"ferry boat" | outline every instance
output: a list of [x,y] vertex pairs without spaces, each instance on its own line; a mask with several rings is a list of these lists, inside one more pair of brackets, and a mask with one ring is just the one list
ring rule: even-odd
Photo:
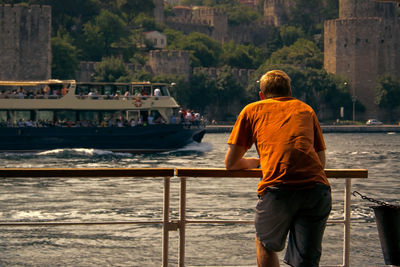
[[72,80],[47,80],[45,81],[0,81],[0,151],[17,152],[31,152],[65,148],[88,148],[109,150],[119,152],[139,153],[168,151],[181,148],[192,142],[201,142],[206,131],[199,120],[199,114],[192,114],[197,119],[188,121],[180,118],[180,107],[169,92],[170,84],[145,82],[119,83],[79,82]]

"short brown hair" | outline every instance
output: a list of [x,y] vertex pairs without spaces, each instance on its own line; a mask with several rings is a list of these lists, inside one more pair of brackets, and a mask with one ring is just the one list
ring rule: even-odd
[[291,80],[289,76],[283,71],[279,70],[273,70],[267,72],[261,77],[260,82],[260,89],[263,94],[265,97],[270,96],[287,96],[291,95],[291,86],[290,84]]

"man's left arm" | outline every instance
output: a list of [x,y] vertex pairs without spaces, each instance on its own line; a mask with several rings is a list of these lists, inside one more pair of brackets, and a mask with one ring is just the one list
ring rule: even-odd
[[321,163],[323,168],[325,169],[326,162],[325,151],[326,150],[322,150],[318,152],[317,153],[317,154]]
[[325,154],[326,146],[324,140],[323,133],[315,113],[314,114],[314,148],[317,153],[319,159],[323,168],[325,168],[326,164],[326,158]]
[[235,144],[229,144],[229,147],[225,157],[225,166],[227,170],[235,170],[258,168],[260,161],[258,158],[248,158],[244,157],[245,153],[247,152],[248,148],[244,146],[240,146]]

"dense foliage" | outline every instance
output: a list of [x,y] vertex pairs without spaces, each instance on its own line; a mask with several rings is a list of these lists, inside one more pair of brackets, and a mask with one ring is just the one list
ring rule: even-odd
[[378,78],[378,84],[376,90],[376,96],[375,101],[378,106],[383,109],[388,113],[391,123],[396,118],[393,118],[393,110],[400,107],[400,82],[398,81],[392,76],[388,74],[384,74]]

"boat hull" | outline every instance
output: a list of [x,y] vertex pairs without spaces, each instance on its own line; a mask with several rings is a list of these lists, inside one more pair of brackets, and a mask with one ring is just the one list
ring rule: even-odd
[[0,128],[0,151],[17,152],[27,152],[40,151],[64,148],[85,148],[109,150],[117,152],[143,153],[148,152],[157,152],[168,151],[181,148],[193,142],[201,142],[205,132],[204,128],[198,127],[186,127],[182,125],[166,125],[156,125],[129,127],[106,127],[102,128],[98,127],[78,127],[74,128],[60,127],[32,128]]

